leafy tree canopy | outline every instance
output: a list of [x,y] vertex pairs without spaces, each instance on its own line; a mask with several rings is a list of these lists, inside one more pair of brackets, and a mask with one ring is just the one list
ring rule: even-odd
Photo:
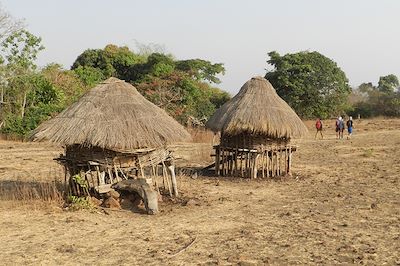
[[347,98],[351,90],[348,84],[348,80],[345,74],[337,65],[334,61],[317,52],[308,52],[308,51],[289,54],[282,56],[278,53],[274,51],[268,53],[270,58],[267,62],[275,68],[265,74],[265,78],[270,81],[280,96],[301,116],[306,118],[315,117],[320,117],[324,118],[336,115],[341,112],[346,108]]
[[379,78],[378,87],[374,86],[371,82],[367,83],[363,83],[355,90],[364,94],[363,98],[353,104],[353,109],[355,109],[351,112],[354,116],[359,114],[364,117],[377,116],[381,115],[386,116],[400,116],[400,92],[395,90],[399,85],[399,81],[396,75],[391,74],[386,76],[382,76]]
[[380,77],[379,79],[378,86],[379,91],[386,93],[390,93],[395,91],[395,90],[399,85],[399,81],[396,75],[392,74],[389,75]]
[[113,45],[108,45],[103,49],[88,49],[78,56],[72,67],[72,69],[85,85],[93,85],[110,76],[114,76],[122,79],[135,85],[142,94],[148,99],[160,107],[166,110],[177,119],[184,123],[188,116],[193,116],[198,118],[209,117],[216,109],[230,98],[229,94],[211,86],[210,82],[216,84],[220,82],[218,75],[223,74],[225,70],[222,63],[218,63],[214,64],[208,61],[200,59],[176,60],[172,55],[159,52],[150,52],[147,50],[146,54],[136,54],[125,47],[120,47]]
[[45,48],[41,43],[41,38],[35,36],[29,32],[25,30],[20,30],[13,33],[4,40],[1,45],[4,56],[3,60],[5,59],[8,66],[16,67],[25,69],[30,70],[36,68],[35,61],[39,52]]
[[125,46],[119,47],[115,45],[110,44],[103,49],[89,49],[85,50],[82,54],[77,57],[71,68],[73,70],[79,67],[88,67],[95,68],[101,70],[102,74],[105,79],[114,76],[121,79],[125,79],[129,78],[128,73],[129,68],[134,65],[138,63],[143,62],[144,58],[142,56],[135,54],[131,51]]
[[225,74],[225,69],[221,63],[212,64],[211,62],[205,60],[199,59],[191,59],[189,60],[182,60],[176,62],[176,69],[187,72],[191,75],[198,80],[203,80],[217,84],[221,81],[217,78],[216,74]]

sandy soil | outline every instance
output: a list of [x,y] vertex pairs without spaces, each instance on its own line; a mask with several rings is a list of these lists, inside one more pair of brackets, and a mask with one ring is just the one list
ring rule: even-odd
[[[325,140],[313,140],[313,129],[309,138],[302,140],[294,161],[294,177],[278,180],[252,180],[180,177],[180,188],[185,199],[192,199],[186,204],[161,203],[161,213],[155,216],[144,215],[127,211],[90,212],[86,211],[71,212],[50,206],[36,209],[24,204],[10,208],[9,202],[0,202],[0,258],[1,264],[69,264],[190,265],[244,265],[333,264],[400,265],[400,120],[364,120],[355,124],[355,133],[352,140],[336,140],[329,120]],[[6,180],[58,175],[57,165],[51,160],[61,151],[49,145],[0,141],[0,182]],[[311,130],[314,122],[307,122]]]

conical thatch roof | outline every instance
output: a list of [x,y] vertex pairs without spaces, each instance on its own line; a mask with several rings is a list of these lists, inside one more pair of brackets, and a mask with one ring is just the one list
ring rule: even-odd
[[130,84],[116,78],[110,78],[89,91],[76,102],[70,106],[54,118],[41,124],[31,135],[31,140],[36,141],[46,140],[65,145],[79,144],[90,147],[95,146],[112,150],[118,150],[127,151],[142,148],[157,148],[175,142],[190,140],[190,135],[183,127],[163,110],[146,99]]
[[239,93],[217,110],[215,114],[209,119],[206,126],[216,132],[221,130],[224,134],[233,135],[242,133],[259,134],[268,136],[272,138],[291,138],[302,137],[307,133],[307,129],[301,120],[297,115],[285,101],[279,97],[272,85],[265,79],[261,77],[253,77],[242,86]]

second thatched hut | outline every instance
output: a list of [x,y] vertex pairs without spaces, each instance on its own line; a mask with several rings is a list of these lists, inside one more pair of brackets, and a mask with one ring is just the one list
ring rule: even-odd
[[70,185],[70,194],[77,195],[107,192],[113,184],[125,179],[140,177],[145,178],[145,172],[149,172],[151,176],[156,174],[157,164],[162,164],[162,172],[165,177],[167,167],[171,172],[171,178],[163,179],[168,185],[168,190],[172,191],[171,184],[176,196],[177,194],[176,182],[171,161],[171,154],[167,147],[168,144],[190,140],[190,135],[183,127],[163,110],[147,100],[130,84],[115,78],[110,78],[89,91],[76,102],[52,119],[41,124],[32,134],[31,140],[36,141],[46,140],[65,146],[65,153],[56,159],[66,167],[66,178]]
[[238,94],[220,108],[216,112],[205,125],[215,132],[221,132],[220,144],[215,147],[215,169],[217,175],[240,176],[254,178],[260,175],[264,177],[271,177],[290,173],[291,169],[292,154],[297,147],[291,143],[291,139],[302,137],[308,132],[306,127],[298,116],[284,100],[280,98],[271,84],[265,79],[261,77],[254,77],[243,85]]

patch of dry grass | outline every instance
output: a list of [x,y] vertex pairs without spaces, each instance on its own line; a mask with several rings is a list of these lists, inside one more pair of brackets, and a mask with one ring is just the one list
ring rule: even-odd
[[187,128],[187,130],[190,134],[194,143],[210,143],[210,144],[214,143],[214,145],[218,143],[219,141],[219,135],[216,135],[211,131],[204,128]]
[[3,204],[6,203],[13,206],[26,205],[44,206],[48,205],[63,206],[64,202],[64,187],[62,183],[56,181],[46,182],[27,181],[9,180],[0,181],[0,200]]

